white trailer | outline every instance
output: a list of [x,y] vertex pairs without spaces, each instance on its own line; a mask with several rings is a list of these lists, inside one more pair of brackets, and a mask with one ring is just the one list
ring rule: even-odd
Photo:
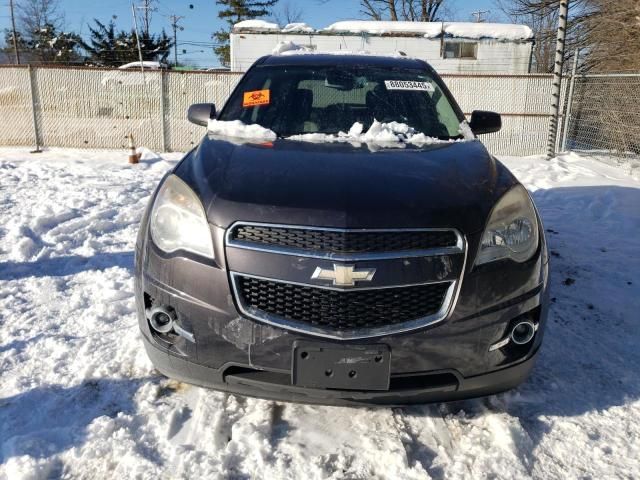
[[278,51],[278,46],[289,41],[313,51],[343,51],[390,55],[401,53],[410,57],[426,60],[440,73],[498,73],[521,74],[529,72],[534,33],[525,25],[486,23],[450,22],[410,22],[348,21],[338,22],[322,29],[315,29],[303,23],[290,24],[282,28],[276,24],[258,20],[249,20],[235,25],[231,34],[231,71],[246,71],[257,58]]

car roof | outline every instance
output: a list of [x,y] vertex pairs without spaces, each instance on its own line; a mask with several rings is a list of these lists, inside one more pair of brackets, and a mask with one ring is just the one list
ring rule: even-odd
[[327,66],[325,65],[363,66],[401,68],[425,70],[425,69],[432,70],[430,66],[423,60],[401,56],[388,56],[364,54],[322,53],[309,53],[305,54],[271,55],[262,57],[256,61],[255,65],[284,66],[307,65]]

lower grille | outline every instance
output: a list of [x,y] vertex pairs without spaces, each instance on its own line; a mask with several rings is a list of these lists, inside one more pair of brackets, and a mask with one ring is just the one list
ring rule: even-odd
[[452,282],[368,290],[338,291],[275,281],[241,275],[237,275],[234,279],[239,300],[244,308],[252,310],[252,316],[263,317],[272,317],[305,326],[332,332],[377,329],[397,325],[437,314],[443,306]]

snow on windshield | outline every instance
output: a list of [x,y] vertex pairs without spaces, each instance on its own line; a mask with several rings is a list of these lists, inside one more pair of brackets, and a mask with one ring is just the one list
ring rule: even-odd
[[[443,140],[435,137],[431,137],[417,131],[405,123],[393,122],[384,123],[374,120],[370,128],[365,133],[363,124],[359,122],[355,122],[347,133],[341,131],[337,134],[312,133],[295,135],[286,138],[295,141],[305,141],[319,143],[341,142],[360,143],[387,145],[400,143],[405,144],[422,145],[438,143],[448,143],[462,140]],[[463,129],[461,123],[461,132],[466,140],[473,139],[473,134],[470,138]]]
[[[428,144],[457,142],[467,140],[472,140],[474,136],[466,122],[460,123],[460,132],[465,139],[445,140],[428,136],[416,130],[405,123],[393,122],[384,123],[374,120],[370,128],[365,133],[363,124],[356,121],[346,133],[341,131],[337,134],[315,133],[300,134],[286,137],[287,140],[321,143],[346,142],[354,144],[377,144],[382,146],[397,147],[403,144],[410,144],[419,146]],[[208,123],[208,131],[213,134],[229,137],[265,141],[274,141],[277,137],[276,133],[257,124],[246,124],[240,120],[226,121],[211,119]]]
[[263,127],[257,124],[252,124],[248,125],[239,120],[227,121],[223,121],[212,119],[208,123],[208,131],[214,134],[232,137],[271,141],[276,139],[277,135],[271,130]]

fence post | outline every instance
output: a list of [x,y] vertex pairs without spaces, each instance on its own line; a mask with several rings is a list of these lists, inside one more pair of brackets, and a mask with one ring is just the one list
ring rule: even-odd
[[566,34],[567,17],[568,7],[568,0],[560,0],[559,13],[559,17],[555,57],[551,111],[552,115],[550,124],[547,148],[547,161],[554,157],[556,149],[560,96],[560,90],[562,78],[562,71],[564,55],[564,50]]
[[34,77],[35,74],[31,64],[28,64],[28,69],[30,89],[30,95],[32,114],[34,133],[35,143],[36,149],[30,153],[41,153],[40,144],[40,137],[39,126],[37,118],[37,113],[36,109],[39,102],[36,102],[36,95]]
[[168,149],[166,118],[166,105],[165,98],[166,92],[165,77],[166,73],[164,69],[161,69],[160,72],[161,77],[160,86],[161,93],[160,98],[161,123],[162,143],[162,151],[167,153]]
[[577,68],[579,53],[579,48],[576,48],[574,55],[574,59],[568,93],[565,112],[564,113],[564,122],[562,134],[561,151],[566,151],[566,147],[568,136],[572,106],[576,73],[577,72]]

